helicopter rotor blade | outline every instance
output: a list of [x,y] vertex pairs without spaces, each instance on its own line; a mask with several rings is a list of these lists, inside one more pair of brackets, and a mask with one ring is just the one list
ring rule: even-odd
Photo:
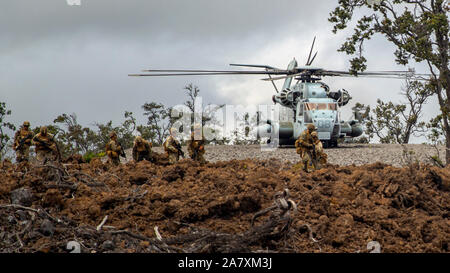
[[314,60],[317,55],[318,51],[314,54],[314,55],[310,62],[306,65],[310,66],[313,62]]
[[[279,94],[279,91],[275,83],[274,84],[274,80],[272,80],[272,78],[271,74],[267,74],[269,78],[270,79],[273,86],[277,94],[278,92]],[[267,71],[268,71],[267,67],[266,70]]]
[[309,65],[311,56],[315,42],[316,38],[316,35],[313,40],[313,41],[310,51],[307,62],[306,61],[306,65]]
[[[178,73],[185,73],[183,72],[190,73],[245,73],[250,72],[248,73],[258,72],[262,72],[264,71],[250,70],[207,70],[187,69],[172,69],[168,70],[158,69],[145,69],[147,70],[142,70],[142,72],[159,72]],[[268,71],[272,72],[272,69]]]
[[206,72],[198,73],[200,72],[194,73],[196,72],[188,73],[190,72],[182,73],[164,73],[144,74],[130,74],[127,76],[187,76],[208,75],[258,75],[273,74],[278,75],[283,74],[287,74],[285,73],[272,73],[272,71],[230,71],[228,72]]
[[306,70],[304,71],[302,71],[302,72],[289,75],[277,77],[273,77],[261,79],[261,80],[268,81],[272,81],[272,82],[276,80],[280,80],[284,79],[298,76],[306,74],[308,71]]
[[265,71],[251,70],[210,70],[188,69],[146,69],[141,71],[149,73],[147,74],[140,73],[136,74],[129,74],[129,76],[182,76],[205,75],[235,75],[239,74],[248,75],[285,75],[289,73],[289,71],[285,70],[276,69],[272,67],[268,68],[265,68]]
[[[386,75],[361,75],[357,77],[371,78],[375,78],[392,79],[405,79],[405,76],[395,75],[390,75],[392,76]],[[410,78],[413,80],[419,80],[428,81],[431,79],[421,76],[411,76]],[[340,75],[338,76],[345,77],[354,77],[356,76],[350,75]],[[338,75],[334,75],[332,76],[336,76]],[[325,74],[324,76],[326,76]]]
[[265,68],[271,70],[281,70],[281,69],[266,65],[262,65],[246,64],[230,64],[230,66],[235,66],[248,67]]
[[323,70],[325,71],[321,71],[320,76],[333,76],[356,77],[365,77],[388,78],[393,78],[402,79],[408,76],[413,78],[424,79],[432,75],[428,74],[417,74],[411,71],[374,71],[360,72],[355,75],[347,71],[346,71],[345,71]]

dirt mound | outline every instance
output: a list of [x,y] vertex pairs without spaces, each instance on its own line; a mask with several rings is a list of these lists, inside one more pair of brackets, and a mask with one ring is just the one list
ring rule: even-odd
[[3,162],[0,167],[0,252],[69,252],[73,245],[83,252],[235,252],[239,251],[308,252],[367,252],[368,243],[378,242],[382,252],[449,252],[450,224],[449,216],[450,192],[450,168],[443,169],[422,165],[412,165],[402,169],[379,163],[361,166],[333,166],[311,173],[305,173],[298,167],[275,161],[233,160],[202,165],[185,159],[172,166],[158,165],[146,161],[137,163],[131,162],[114,167],[97,160],[80,164],[74,159],[71,164],[44,166],[33,166]]

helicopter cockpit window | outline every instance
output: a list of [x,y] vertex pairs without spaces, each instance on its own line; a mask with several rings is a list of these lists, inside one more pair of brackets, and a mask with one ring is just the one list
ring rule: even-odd
[[334,103],[305,103],[305,111],[316,110],[337,110],[337,105]]
[[305,111],[316,110],[316,104],[314,103],[305,103]]
[[304,123],[312,123],[312,114],[309,112],[305,111],[304,114]]

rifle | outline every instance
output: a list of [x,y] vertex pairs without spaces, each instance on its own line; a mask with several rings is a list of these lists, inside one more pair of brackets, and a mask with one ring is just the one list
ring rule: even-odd
[[[200,151],[200,146],[201,148],[204,144],[204,140],[202,140],[198,142],[198,146],[194,149],[193,156],[194,159],[197,160],[198,155]],[[191,140],[194,141],[196,140]]]
[[317,169],[317,159],[316,146],[314,143],[312,146],[313,149],[312,154],[312,162],[315,169]]
[[196,160],[197,160],[198,154],[198,149],[194,149],[193,155],[193,159]]
[[122,145],[118,140],[117,142],[121,148],[120,153],[119,155],[125,158],[126,160],[126,157],[127,159],[126,154]]
[[174,145],[177,150],[178,150],[178,154],[183,158],[185,158],[185,155],[183,151],[182,152],[181,144],[178,142],[174,140]]
[[28,134],[26,137],[19,141],[19,143],[16,148],[16,150],[20,150],[20,149],[24,144],[26,141],[32,137],[32,134]]

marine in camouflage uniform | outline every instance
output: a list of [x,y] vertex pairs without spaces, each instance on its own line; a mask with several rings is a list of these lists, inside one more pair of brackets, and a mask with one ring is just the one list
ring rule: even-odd
[[175,131],[172,127],[169,132],[170,132],[170,134],[163,144],[164,149],[166,153],[170,164],[172,164],[176,163],[179,159],[181,151],[177,148],[178,146],[181,150],[181,144],[176,140],[175,135]]
[[37,160],[43,163],[44,164],[48,161],[53,161],[57,159],[58,150],[52,134],[48,133],[48,130],[46,126],[42,126],[39,133],[33,137],[33,144],[34,142],[37,158]]
[[315,153],[316,157],[314,161],[313,159],[313,163],[315,167],[315,169],[319,169],[323,167],[323,166],[327,164],[327,155],[324,151],[322,143],[318,137],[318,135],[316,131],[315,131],[311,134],[315,148]]
[[[202,133],[200,128],[194,128],[195,132],[191,132],[191,138],[188,145],[188,151],[189,155],[192,160],[197,161],[201,163],[205,163],[206,162],[204,158],[205,148],[204,150],[205,139]],[[197,140],[196,141],[195,136],[197,132],[197,135],[202,135],[202,139],[201,140]]]
[[307,129],[303,131],[296,141],[295,144],[296,150],[299,155],[300,153],[301,159],[302,157],[303,168],[306,172],[310,172],[309,168],[312,162],[312,153],[314,148],[314,144],[313,139],[311,134],[316,130],[314,124],[307,124]]
[[113,164],[115,165],[119,165],[120,163],[120,155],[124,156],[122,152],[122,148],[119,143],[117,139],[117,135],[113,130],[110,134],[110,140],[107,144],[106,147],[106,154],[108,157],[108,162]]
[[13,148],[16,153],[16,160],[17,162],[28,161],[29,159],[29,149],[32,144],[32,139],[34,136],[33,132],[29,129],[30,125],[30,122],[26,121],[25,121],[20,129],[15,133],[14,140],[14,144]]
[[151,161],[152,161],[152,143],[145,140],[140,136],[137,136],[134,141],[133,149],[132,151],[133,159],[137,162],[144,160]]

